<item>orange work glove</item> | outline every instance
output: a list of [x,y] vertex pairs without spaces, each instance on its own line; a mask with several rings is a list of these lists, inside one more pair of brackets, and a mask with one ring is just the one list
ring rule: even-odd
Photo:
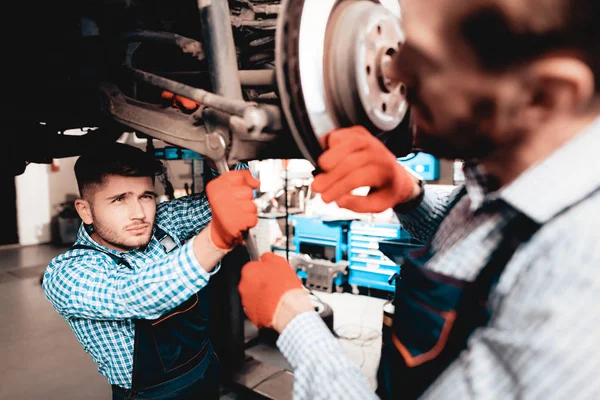
[[209,235],[211,242],[216,248],[226,251],[241,243],[243,233],[258,223],[257,208],[253,201],[253,189],[257,189],[260,183],[251,174],[247,169],[238,171],[231,171],[209,182],[206,189],[208,199],[212,212]]
[[[328,134],[327,139],[328,150],[323,153],[318,160],[318,165],[323,172],[314,179],[312,189],[317,193],[321,193],[323,201],[327,203],[335,201],[340,207],[363,213],[373,213],[382,212],[399,204],[408,201],[419,193],[418,181],[398,163],[396,157],[375,137],[364,128],[359,126],[337,130]],[[370,193],[365,197],[351,195],[351,191],[357,188],[367,186],[371,187]]]
[[259,261],[253,261],[246,264],[242,269],[240,282],[238,288],[240,293],[243,306],[249,319],[258,327],[272,328],[276,319],[278,310],[284,295],[293,290],[304,290],[300,280],[291,266],[285,259],[272,253],[264,253]]
[[161,93],[161,97],[166,100],[171,100],[173,107],[181,109],[184,111],[190,112],[194,111],[198,108],[200,104],[194,101],[168,91],[164,91]]

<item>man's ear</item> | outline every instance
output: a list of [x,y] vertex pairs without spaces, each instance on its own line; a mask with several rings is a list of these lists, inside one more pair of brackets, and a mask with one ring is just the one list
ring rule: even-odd
[[93,220],[90,203],[86,200],[81,199],[77,199],[75,202],[75,207],[77,212],[82,220],[85,224],[90,225],[93,223]]
[[533,82],[530,106],[525,117],[528,124],[536,124],[558,114],[570,114],[582,112],[591,104],[595,93],[595,82],[594,75],[590,67],[583,61],[573,57],[563,56],[549,56],[532,63],[526,72]]

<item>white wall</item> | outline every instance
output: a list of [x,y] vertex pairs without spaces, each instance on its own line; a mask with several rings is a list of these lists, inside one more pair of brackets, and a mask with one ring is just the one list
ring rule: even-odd
[[[68,197],[79,197],[79,194],[73,168],[78,157],[71,157],[58,160],[55,160],[58,166],[59,171],[54,171],[49,167],[47,168],[49,180],[49,199],[51,208],[52,208],[66,201]],[[55,210],[51,213],[54,214]]]
[[50,241],[50,229],[51,211],[49,195],[49,186],[48,165],[30,164],[24,173],[15,178],[17,199],[17,215],[19,242],[22,245],[29,245],[41,243],[45,243]]
[[58,171],[53,171],[50,165],[40,164],[30,164],[24,173],[15,179],[17,196],[17,213],[19,240],[20,245],[30,245],[51,242],[51,233],[50,224],[52,216],[56,214],[58,205],[66,201],[70,197],[78,197],[78,190],[73,168],[77,157],[58,160]]

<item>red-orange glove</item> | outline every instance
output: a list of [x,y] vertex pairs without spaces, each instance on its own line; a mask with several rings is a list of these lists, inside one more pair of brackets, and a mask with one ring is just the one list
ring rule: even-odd
[[171,100],[173,107],[177,108],[182,109],[189,112],[194,111],[198,108],[200,104],[194,101],[179,95],[175,95],[174,93],[168,91],[164,91],[161,93],[161,97],[166,100]]
[[247,316],[256,326],[269,328],[273,327],[282,299],[286,293],[295,290],[304,290],[300,280],[288,262],[283,258],[272,253],[264,253],[259,261],[253,261],[246,264],[241,271],[241,279],[238,287]]
[[[359,126],[337,130],[328,134],[327,138],[328,150],[324,152],[318,160],[318,164],[323,172],[316,177],[312,185],[314,192],[322,194],[322,199],[327,203],[335,201],[340,207],[363,213],[374,212],[382,212],[399,204],[407,201],[419,193],[418,181],[398,163],[396,157],[375,137],[364,128]],[[354,196],[350,194],[353,189],[367,186],[371,187],[371,191],[366,197]]]
[[206,192],[212,212],[212,219],[210,225],[210,239],[215,247],[226,251],[243,241],[242,234],[258,223],[257,208],[253,201],[253,189],[257,189],[260,183],[251,174],[247,169],[239,171],[231,171],[215,179],[207,185]]

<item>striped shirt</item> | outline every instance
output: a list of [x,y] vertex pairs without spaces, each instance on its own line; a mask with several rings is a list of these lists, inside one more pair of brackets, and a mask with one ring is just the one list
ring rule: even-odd
[[[413,212],[398,216],[403,226],[419,239],[430,242],[433,255],[426,268],[464,280],[474,280],[500,241],[502,227],[517,213],[524,214],[543,226],[528,242],[520,247],[507,265],[499,281],[490,294],[492,317],[488,325],[478,329],[470,336],[467,347],[421,397],[428,399],[565,399],[600,399],[600,381],[596,377],[600,362],[595,352],[600,336],[600,249],[598,245],[600,221],[600,156],[600,119],[583,132],[500,190],[492,190],[493,182],[475,165],[466,166],[466,194],[451,211],[447,209],[451,193],[437,193],[428,188],[421,206]],[[314,313],[304,313],[293,320],[279,338],[278,345],[295,370],[294,397],[298,399],[372,399],[377,398],[359,368],[343,355],[342,347]],[[574,206],[558,217],[554,217],[569,206]]]
[[[149,244],[142,250],[136,249],[126,252],[119,252],[100,245],[90,237],[90,228],[82,225],[75,244],[90,246],[99,250],[72,249],[52,260],[45,272],[43,286],[46,296],[56,310],[67,321],[80,343],[98,365],[99,372],[108,378],[109,383],[127,389],[131,388],[135,329],[133,319],[156,319],[174,308],[205,287],[211,275],[217,272],[218,267],[209,275],[198,262],[193,251],[194,236],[207,226],[211,218],[211,211],[206,197],[203,193],[159,204],[157,208],[155,224],[168,234],[180,247],[167,254],[153,233]],[[119,265],[103,251],[127,260],[130,266]],[[243,164],[239,164],[235,170],[248,168]],[[213,170],[213,176],[219,175]]]

